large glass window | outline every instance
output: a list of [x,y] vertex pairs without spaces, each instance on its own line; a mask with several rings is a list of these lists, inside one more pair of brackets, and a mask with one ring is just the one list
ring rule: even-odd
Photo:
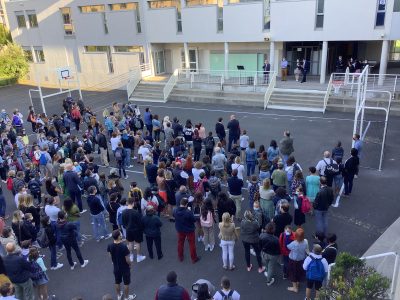
[[315,27],[318,28],[323,28],[324,18],[324,0],[317,0],[316,17],[316,23]]
[[26,21],[25,16],[23,11],[17,11],[15,12],[16,16],[17,22],[19,28],[26,28]]
[[61,8],[62,19],[63,21],[64,31],[65,35],[73,35],[74,33],[74,29],[72,24],[71,13],[71,8],[69,7],[63,7],[65,8]]
[[35,11],[26,11],[27,17],[28,15],[29,27],[31,28],[38,27],[38,25],[37,16]]
[[100,12],[104,12],[105,10],[105,6],[103,5],[89,5],[87,6],[80,6],[79,8],[82,13]]
[[145,62],[144,50],[143,46],[114,46],[114,52],[117,53],[139,53],[139,58],[140,64],[144,64]]
[[106,53],[107,59],[107,64],[109,72],[110,73],[114,73],[114,69],[111,51],[109,46],[84,46],[85,52],[88,53]]
[[180,2],[181,1],[171,0],[161,0],[157,1],[148,1],[149,8],[152,9],[167,8],[172,7],[176,7],[178,6],[178,2]]
[[389,60],[394,61],[400,61],[400,40],[395,40],[391,42],[390,52],[389,55]]
[[380,26],[384,26],[385,19],[386,5],[386,0],[376,0],[378,1],[377,5],[377,9],[376,20],[375,26],[379,27]]
[[266,30],[270,30],[270,0],[264,0],[264,20],[263,29]]
[[89,52],[87,53],[94,52],[106,52],[108,47],[106,46],[84,46],[85,52]]
[[134,10],[136,9],[137,3],[133,2],[128,2],[130,3],[121,3],[109,4],[109,7],[111,11],[129,10]]
[[45,62],[45,58],[43,48],[41,47],[34,47],[35,59],[36,63],[43,63]]
[[141,27],[140,12],[139,7],[139,3],[137,3],[136,9],[135,14],[136,12],[136,21],[137,29],[137,33],[141,33],[142,31]]
[[393,11],[396,12],[400,12],[400,0],[394,0],[394,6]]

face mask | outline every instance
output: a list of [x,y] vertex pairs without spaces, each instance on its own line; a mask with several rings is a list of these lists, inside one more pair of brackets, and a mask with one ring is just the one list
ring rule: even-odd
[[290,231],[289,230],[285,230],[285,234],[288,235],[290,235]]
[[254,211],[259,211],[261,209],[257,208],[254,208],[253,207]]

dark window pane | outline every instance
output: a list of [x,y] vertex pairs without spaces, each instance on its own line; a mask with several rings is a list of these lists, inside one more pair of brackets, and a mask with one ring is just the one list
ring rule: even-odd
[[385,12],[379,12],[377,13],[376,22],[376,26],[384,26],[385,14]]
[[394,10],[392,11],[396,12],[400,12],[400,0],[395,0],[394,5]]
[[318,8],[317,12],[319,13],[323,13],[324,11],[324,0],[318,0]]
[[316,28],[323,28],[323,26],[324,16],[322,15],[317,15],[316,18]]

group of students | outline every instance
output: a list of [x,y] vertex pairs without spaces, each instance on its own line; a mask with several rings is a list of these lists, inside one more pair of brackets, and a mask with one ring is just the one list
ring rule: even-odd
[[[41,125],[35,124],[36,140],[31,146],[23,142],[23,130],[10,121],[2,130],[0,171],[6,187],[15,195],[16,210],[13,214],[11,228],[5,226],[0,240],[8,253],[29,253],[38,246],[50,249],[52,271],[64,267],[57,260],[57,252],[65,248],[70,268],[74,270],[76,263],[72,260],[71,249],[75,251],[82,268],[90,261],[83,259],[80,249],[84,241],[80,229],[80,220],[85,212],[82,197],[86,199],[96,242],[114,237],[128,240],[128,260],[140,262],[146,258],[140,247],[145,235],[149,258],[153,259],[153,243],[159,260],[163,257],[161,242],[162,216],[175,223],[178,234],[178,258],[183,260],[183,241],[189,238],[192,262],[197,262],[199,258],[195,252],[195,239],[204,244],[204,251],[213,251],[217,244],[215,236],[217,225],[223,270],[235,270],[234,253],[235,242],[241,239],[244,248],[247,271],[252,271],[251,253],[256,255],[259,273],[266,275],[268,287],[275,282],[277,261],[282,262],[284,279],[289,278],[293,284],[289,291],[298,292],[299,283],[315,264],[313,258],[330,253],[328,263],[332,263],[337,252],[336,235],[327,235],[327,246],[322,239],[310,255],[303,229],[307,214],[313,214],[314,201],[320,191],[320,175],[315,167],[310,168],[311,174],[305,178],[302,169],[293,156],[293,140],[287,130],[279,143],[273,139],[267,149],[261,144],[258,150],[245,131],[233,115],[227,125],[230,136],[226,137],[222,118],[215,124],[216,138],[211,130],[207,135],[203,123],[194,124],[188,119],[183,127],[176,117],[171,121],[167,115],[162,121],[147,108],[142,118],[139,107],[131,105],[114,103],[111,110],[104,110],[104,125],[99,122],[82,101],[75,103],[68,99],[60,116],[54,115]],[[149,186],[143,190],[135,182],[131,182],[127,197],[124,195],[123,178],[127,179],[126,168],[132,167],[133,163],[141,164]],[[46,300],[48,279],[44,265],[39,260],[36,272],[41,274],[40,281],[34,282],[41,297]],[[193,223],[187,232],[180,219],[180,210],[192,216]],[[108,177],[99,171],[97,153],[103,165],[115,164],[117,168],[112,168]],[[26,289],[10,278],[16,287],[17,297],[25,299]],[[306,287],[320,289],[319,281],[311,275]],[[116,272],[116,284],[131,282],[123,274]],[[0,216],[5,218],[6,204],[0,193]],[[76,135],[72,134],[71,122],[65,119],[75,119]],[[83,134],[79,132],[84,113],[86,125]],[[244,203],[245,195],[242,188],[248,188],[248,199]],[[127,290],[123,299],[134,299]],[[28,122],[35,114],[31,107]],[[289,212],[294,207],[294,220]],[[242,202],[247,207],[242,214]],[[297,230],[291,228],[293,220]],[[328,233],[324,229],[318,236]]]

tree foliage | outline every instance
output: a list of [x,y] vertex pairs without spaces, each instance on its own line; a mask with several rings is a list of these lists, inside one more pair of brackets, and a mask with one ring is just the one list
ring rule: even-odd
[[387,295],[387,291],[390,286],[390,280],[380,274],[373,268],[366,265],[365,261],[353,256],[348,253],[341,253],[337,258],[334,266],[331,271],[331,277],[327,286],[320,291],[319,300],[334,300],[359,300],[384,299]]
[[5,26],[0,24],[0,46],[6,45],[7,43],[12,42],[12,40],[11,35],[9,31]]
[[21,78],[26,75],[29,69],[29,65],[25,56],[23,49],[18,45],[14,43],[8,43],[5,45],[1,46],[0,53],[0,77],[7,78]]

